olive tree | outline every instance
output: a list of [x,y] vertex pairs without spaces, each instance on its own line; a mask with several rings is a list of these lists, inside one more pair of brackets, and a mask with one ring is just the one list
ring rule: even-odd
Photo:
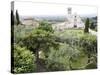
[[27,47],[29,49],[34,52],[36,57],[37,71],[40,71],[38,70],[39,60],[39,51],[41,51],[41,50],[45,52],[48,52],[50,47],[52,47],[57,48],[58,46],[58,42],[56,42],[56,39],[53,33],[53,30],[51,26],[49,26],[51,25],[46,22],[41,22],[39,27],[33,30],[30,34],[26,36],[22,39],[23,45]]

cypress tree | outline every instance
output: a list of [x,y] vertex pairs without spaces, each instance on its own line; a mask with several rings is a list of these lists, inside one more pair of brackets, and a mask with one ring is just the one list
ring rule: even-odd
[[94,23],[92,22],[90,27],[91,29],[95,29]]
[[16,17],[17,25],[21,23],[19,18],[19,14],[17,9],[16,12]]
[[87,18],[85,23],[85,27],[84,32],[87,33],[89,32],[89,18]]

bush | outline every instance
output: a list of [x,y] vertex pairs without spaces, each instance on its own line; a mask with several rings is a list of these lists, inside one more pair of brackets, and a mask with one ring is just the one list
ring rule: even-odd
[[90,59],[90,63],[89,63],[84,67],[87,69],[93,69],[97,68],[97,56],[92,56]]
[[29,25],[29,26],[20,25],[16,26],[18,25],[14,25],[14,43],[18,43],[22,40],[19,39],[23,38],[27,35],[32,32],[33,29],[34,31],[34,27]]
[[88,54],[92,54],[90,55],[95,54],[97,53],[97,37],[93,35],[85,34],[84,36],[80,37],[80,46],[83,47],[85,53]]
[[[97,63],[92,63],[91,63],[91,59],[90,61],[91,57],[95,57],[94,56],[96,57],[95,60],[97,60],[97,38],[96,36],[87,34],[88,35],[84,35],[84,36],[80,38],[80,47],[83,47],[83,50],[85,54],[86,54],[88,58],[88,63],[87,61],[88,66],[87,64],[86,69],[91,68],[91,69],[96,67]],[[92,61],[93,62],[93,59]]]
[[[61,43],[65,43],[69,45],[69,47],[64,48],[68,50],[64,50],[67,51],[66,54],[67,55],[71,56],[71,55],[76,52],[73,51],[80,51],[81,53],[79,57],[80,58],[83,60],[76,60],[79,59],[74,57],[76,56],[73,56],[74,59],[71,60],[72,64],[72,68],[76,67],[75,68],[75,69],[80,68],[82,67],[82,70],[84,66],[85,66],[90,62],[90,58],[94,56],[94,55],[97,56],[97,38],[96,36],[86,33],[81,32],[83,31],[77,30],[68,30],[64,31],[61,33],[62,32],[55,34],[57,37],[57,41]],[[95,65],[94,66],[95,67],[97,66],[95,66],[97,63],[91,63]],[[62,53],[64,49],[60,52],[61,53]],[[95,58],[97,61],[97,57]],[[72,53],[68,53],[71,52],[72,51]],[[86,62],[83,61],[84,59],[85,61]],[[63,57],[62,59],[64,59]],[[82,61],[84,62],[81,62]],[[80,65],[81,64],[83,65]]]
[[71,46],[74,46],[72,45],[77,46],[81,43],[79,43],[80,39],[80,37],[84,35],[82,30],[65,30],[67,31],[60,32],[56,32],[55,34],[57,37],[57,41],[60,42],[64,43],[65,42]]
[[34,72],[36,68],[35,63],[35,56],[31,53],[33,52],[31,52],[24,47],[22,49],[20,46],[16,45],[14,47],[14,73],[23,73],[30,72]]
[[[64,43],[65,44],[61,44],[59,49],[57,50],[50,49],[52,50],[50,51],[47,59],[46,60],[46,66],[49,71],[59,71],[70,70],[71,69],[69,64],[71,64],[70,61],[71,63],[73,59],[73,61],[78,60],[77,57],[79,56],[80,52],[81,51],[79,51],[75,48],[70,47],[69,45]],[[71,60],[69,59],[72,58]]]
[[40,29],[44,30],[48,32],[48,31],[53,33],[54,31],[51,24],[47,21],[41,21],[39,24],[38,30],[39,29]]

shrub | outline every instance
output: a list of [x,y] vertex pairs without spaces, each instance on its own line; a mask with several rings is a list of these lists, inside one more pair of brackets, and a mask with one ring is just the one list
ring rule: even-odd
[[[82,54],[78,57],[82,59],[82,60],[76,60],[79,59],[74,57],[76,56],[72,56],[74,59],[71,60],[72,64],[73,64],[74,62],[74,66],[72,65],[72,68],[75,66],[75,68],[79,68],[78,67],[81,68],[81,66],[83,70],[83,67],[89,63],[90,62],[90,58],[94,56],[94,55],[97,56],[97,38],[96,36],[86,33],[83,34],[83,32],[78,30],[73,30],[75,31],[69,30],[65,30],[67,31],[64,31],[61,33],[62,32],[55,34],[57,37],[57,41],[61,43],[65,43],[69,45],[71,47],[66,47],[67,50],[65,51],[67,51],[66,54],[67,55],[71,56],[71,54],[76,52],[73,51],[80,51],[81,53]],[[83,59],[86,59],[85,62],[82,63]],[[79,65],[81,62],[82,64],[83,65]],[[72,53],[70,53],[68,52],[71,52],[72,49]],[[97,63],[94,63],[95,66]],[[63,49],[61,53],[62,53],[64,49]],[[97,57],[95,58],[97,61]],[[83,53],[83,58],[82,56]],[[77,63],[77,66],[76,65]]]
[[16,26],[18,25],[14,25],[14,43],[18,43],[22,40],[19,39],[23,38],[27,35],[32,32],[33,29],[34,31],[34,27],[30,26],[31,25],[27,26],[20,25]]
[[95,26],[93,22],[92,22],[90,26],[91,29],[95,29]]
[[[79,51],[75,48],[70,47],[68,44],[64,43],[65,44],[61,44],[59,49],[57,50],[50,49],[52,50],[50,51],[47,59],[46,60],[46,66],[49,71],[59,71],[70,70],[71,68],[70,69],[71,64],[70,66],[71,63],[70,62],[77,60],[78,55],[79,57],[80,52],[81,51]],[[71,58],[73,59],[70,59]]]
[[93,35],[86,34],[82,37],[80,37],[80,47],[84,47],[83,48],[84,53],[88,56],[88,63],[90,63],[90,59],[94,54],[96,57],[97,53],[97,37]]
[[54,31],[51,24],[47,21],[41,21],[39,24],[38,30],[39,29],[40,29],[44,30],[48,32],[48,31],[53,33]]
[[90,63],[89,63],[84,67],[87,69],[93,69],[97,68],[97,56],[92,56],[90,59]]
[[35,63],[35,56],[31,53],[33,52],[31,52],[24,47],[22,49],[20,46],[16,45],[14,47],[14,73],[21,73],[30,72],[34,72],[36,68]]
[[90,54],[96,54],[97,52],[97,37],[93,35],[85,34],[84,36],[80,37],[80,46],[84,48],[84,52]]

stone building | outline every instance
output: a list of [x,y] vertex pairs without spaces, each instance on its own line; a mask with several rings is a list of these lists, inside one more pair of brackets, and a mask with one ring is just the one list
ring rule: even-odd
[[22,24],[26,25],[30,25],[34,27],[38,27],[39,23],[36,19],[32,18],[25,18],[22,20]]
[[63,30],[69,28],[84,28],[85,24],[84,26],[84,23],[81,18],[77,13],[72,14],[72,8],[68,8],[67,10],[67,14],[66,21],[64,23],[54,24],[56,25],[52,28],[55,28],[57,30]]
[[66,27],[69,28],[84,28],[84,23],[82,21],[81,17],[76,13],[72,14],[72,8],[68,8],[68,14],[66,23]]

